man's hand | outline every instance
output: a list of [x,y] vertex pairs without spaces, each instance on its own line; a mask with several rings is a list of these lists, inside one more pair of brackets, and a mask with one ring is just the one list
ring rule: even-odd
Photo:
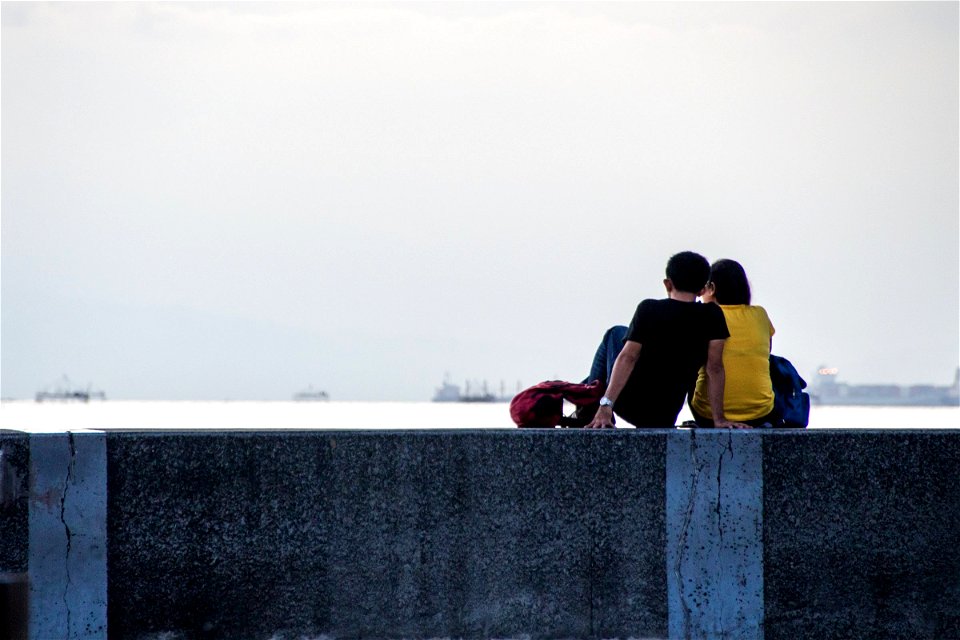
[[743,423],[731,421],[724,419],[723,420],[715,421],[714,426],[716,428],[748,429],[754,428],[749,425]]
[[[628,381],[636,363],[641,349],[641,343],[631,340],[626,340],[614,363],[610,378],[605,394],[610,400],[615,401]],[[612,406],[601,405],[594,418],[585,428],[597,429],[602,428],[615,428],[614,418]]]
[[598,410],[593,419],[585,428],[591,429],[608,428],[615,428],[613,413],[612,409],[608,406],[601,406]]

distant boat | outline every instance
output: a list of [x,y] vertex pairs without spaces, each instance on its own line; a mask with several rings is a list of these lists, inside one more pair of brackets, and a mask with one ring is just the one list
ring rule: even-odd
[[913,385],[905,386],[890,384],[868,384],[856,385],[837,381],[838,369],[829,367],[821,367],[810,390],[811,399],[814,404],[825,405],[860,406],[960,406],[960,367],[956,371],[953,384],[949,386],[927,385]]
[[437,388],[433,399],[434,402],[459,402],[461,396],[460,391],[460,387],[445,380],[439,388]]
[[465,391],[461,392],[461,388],[457,385],[451,383],[447,376],[442,385],[435,390],[435,394],[432,400],[434,402],[486,403],[503,402],[509,402],[513,396],[505,393],[501,382],[501,392],[499,396],[489,392],[486,381],[481,384],[479,390],[475,391],[471,391],[471,385],[469,381],[465,384]]
[[327,392],[322,390],[314,390],[311,384],[306,390],[299,391],[293,395],[293,401],[329,401],[329,396]]
[[64,375],[55,385],[52,389],[49,387],[36,393],[35,398],[36,402],[54,401],[73,402],[88,402],[92,399],[97,400],[107,400],[104,391],[95,391],[91,390],[91,385],[88,385],[87,389],[81,389],[73,388],[68,377]]

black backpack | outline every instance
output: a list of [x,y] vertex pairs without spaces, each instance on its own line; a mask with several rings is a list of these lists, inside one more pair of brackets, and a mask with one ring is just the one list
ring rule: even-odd
[[807,384],[798,373],[794,366],[785,358],[770,354],[770,376],[775,397],[774,404],[775,410],[782,418],[784,427],[793,428],[803,428],[808,427],[810,407],[810,401],[809,394],[803,391]]

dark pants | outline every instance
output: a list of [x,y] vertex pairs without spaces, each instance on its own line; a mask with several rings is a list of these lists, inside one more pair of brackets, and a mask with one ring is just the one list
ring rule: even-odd
[[623,347],[628,328],[617,324],[606,331],[594,357],[590,372],[584,383],[598,380],[605,385],[609,383],[614,363]]

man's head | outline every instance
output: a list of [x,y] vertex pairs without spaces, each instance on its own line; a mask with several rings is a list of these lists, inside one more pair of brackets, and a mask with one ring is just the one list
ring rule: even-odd
[[710,264],[702,255],[689,251],[685,251],[673,255],[669,260],[666,267],[666,277],[678,291],[699,295],[704,288],[710,277]]

